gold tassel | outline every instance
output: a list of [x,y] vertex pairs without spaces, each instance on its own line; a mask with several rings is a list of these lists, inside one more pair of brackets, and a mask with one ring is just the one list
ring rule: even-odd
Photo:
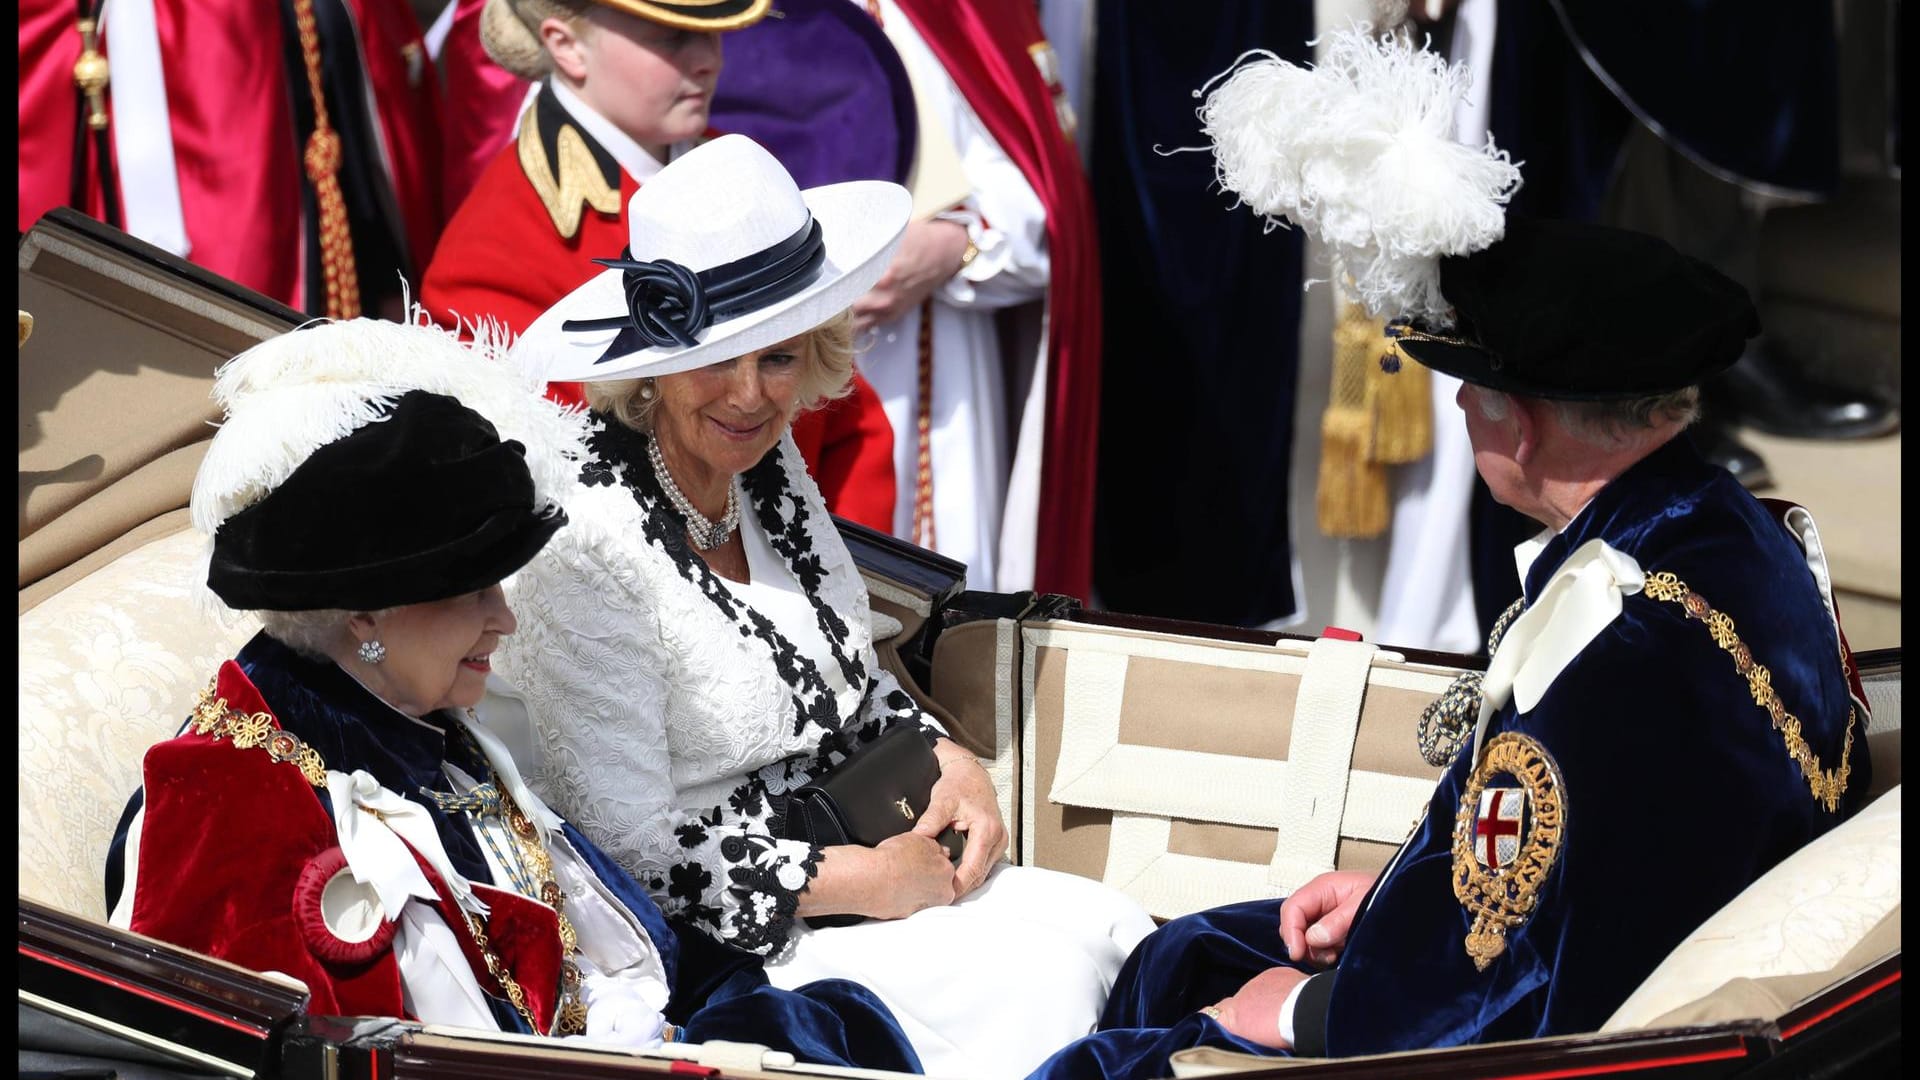
[[1387,526],[1389,514],[1388,484],[1384,467],[1375,460],[1376,419],[1367,367],[1376,366],[1380,329],[1359,304],[1340,302],[1339,316],[1333,334],[1332,365],[1328,408],[1323,416],[1321,452],[1316,501],[1318,525],[1324,535],[1343,538],[1369,538],[1379,535]]
[[361,314],[357,272],[347,209],[338,175],[344,154],[341,139],[330,125],[322,81],[320,45],[312,0],[294,0],[294,13],[314,114],[314,126],[303,152],[304,169],[315,190],[327,318],[348,320]]
[[1390,352],[1398,364],[1397,372],[1387,373],[1378,361],[1368,366],[1368,383],[1376,423],[1372,460],[1385,465],[1404,464],[1417,461],[1431,451],[1433,443],[1433,414],[1430,372],[1383,335],[1374,342],[1376,356]]
[[1323,415],[1321,455],[1316,502],[1320,532],[1330,537],[1360,539],[1376,537],[1386,529],[1389,518],[1389,496],[1386,467],[1367,459],[1366,446],[1371,440],[1374,420],[1365,410],[1331,408]]

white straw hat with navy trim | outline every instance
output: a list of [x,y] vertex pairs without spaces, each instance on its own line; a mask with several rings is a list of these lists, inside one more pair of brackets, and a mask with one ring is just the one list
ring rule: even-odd
[[517,341],[510,356],[531,375],[549,381],[603,381],[680,373],[775,345],[813,328],[847,308],[881,278],[911,216],[912,198],[905,188],[886,181],[851,181],[801,191],[773,155],[744,135],[727,135],[697,147],[667,165],[634,195],[628,207],[629,247],[626,253],[600,253],[606,269],[541,315]]

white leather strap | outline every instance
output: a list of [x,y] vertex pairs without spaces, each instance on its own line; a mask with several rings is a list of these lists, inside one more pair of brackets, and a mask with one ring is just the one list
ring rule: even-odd
[[1333,869],[1346,806],[1352,754],[1375,646],[1366,643],[1324,638],[1312,642],[1296,700],[1287,757],[1287,781],[1278,794],[1278,822],[1275,851],[1268,869],[1268,884],[1289,892],[1316,875]]

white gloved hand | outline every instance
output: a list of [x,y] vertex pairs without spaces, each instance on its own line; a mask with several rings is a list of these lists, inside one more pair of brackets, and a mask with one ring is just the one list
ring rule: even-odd
[[587,1009],[585,1038],[589,1041],[616,1044],[633,1048],[652,1048],[662,1045],[665,1025],[664,1014],[647,1002],[641,982],[602,974],[589,974],[582,979],[581,1000]]

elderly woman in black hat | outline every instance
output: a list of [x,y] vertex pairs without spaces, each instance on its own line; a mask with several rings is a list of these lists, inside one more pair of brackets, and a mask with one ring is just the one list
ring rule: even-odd
[[[1008,840],[990,777],[878,664],[866,587],[787,431],[795,415],[845,391],[851,370],[847,308],[880,276],[910,214],[908,192],[888,182],[852,182],[802,190],[762,147],[731,135],[696,148],[663,169],[629,204],[629,252],[535,323],[514,348],[536,377],[585,380],[597,423],[569,531],[515,580],[523,632],[503,650],[502,666],[536,705],[537,741],[525,751],[530,780],[648,887],[662,904],[736,947],[764,955],[776,986],[837,973],[861,980],[895,1008],[933,1075],[1016,1077],[1091,1024],[1127,951],[1153,924],[1134,902],[1095,881],[1000,863]],[[930,742],[939,777],[913,829],[870,846],[816,841],[795,828],[789,794],[899,728]],[[954,866],[935,838],[950,827],[964,833],[965,849]],[[808,926],[809,919],[867,915],[858,925]]]
[[404,1016],[434,1023],[648,1046],[675,1039],[753,1040],[819,1063],[917,1070],[917,1061],[885,1007],[852,983],[815,984],[796,993],[771,988],[758,970],[671,926],[639,886],[528,789],[501,738],[529,725],[523,701],[491,672],[493,653],[517,628],[500,586],[567,523],[559,502],[581,455],[578,418],[543,400],[506,367],[431,327],[357,320],[294,331],[243,354],[222,371],[214,390],[229,414],[195,478],[195,525],[212,536],[209,587],[228,608],[257,613],[264,627],[211,681],[179,736],[153,747],[110,857],[108,895],[114,923],[254,969],[295,975],[309,987],[316,1014]]

